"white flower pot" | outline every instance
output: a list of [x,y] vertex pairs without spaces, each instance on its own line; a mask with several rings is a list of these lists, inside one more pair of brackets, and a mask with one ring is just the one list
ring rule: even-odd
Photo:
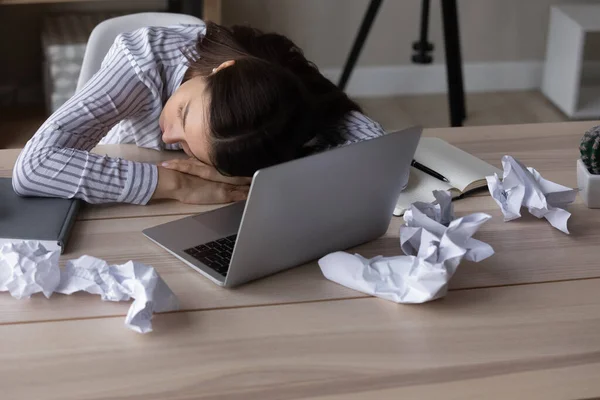
[[588,208],[600,208],[600,175],[591,174],[587,169],[581,159],[577,159],[577,173],[578,185],[582,199]]

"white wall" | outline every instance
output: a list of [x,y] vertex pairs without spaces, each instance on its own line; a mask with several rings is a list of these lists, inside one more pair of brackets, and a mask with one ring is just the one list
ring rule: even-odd
[[[541,78],[541,64],[544,57],[549,8],[554,3],[579,1],[539,0],[458,0],[467,90],[500,90],[537,87]],[[427,93],[445,91],[444,56],[441,23],[440,0],[431,1],[430,39],[435,44],[434,66],[422,66],[411,64],[411,45],[418,37],[421,0],[385,0],[358,64],[358,68],[348,90],[353,95],[379,95],[403,93]],[[331,79],[336,79],[349,50],[369,0],[223,0],[223,23],[228,25],[246,23],[267,31],[274,31],[287,35],[304,50],[308,58],[314,61]],[[99,9],[159,10],[165,8],[166,0],[144,0],[68,4],[0,6],[0,85],[37,85],[41,79],[40,21],[48,12]],[[592,58],[600,59],[600,38],[595,38],[587,48]]]

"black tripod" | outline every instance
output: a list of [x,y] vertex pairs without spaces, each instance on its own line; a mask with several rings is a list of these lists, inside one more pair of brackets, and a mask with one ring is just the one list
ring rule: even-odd
[[[451,126],[461,126],[466,117],[466,113],[461,55],[457,6],[456,0],[441,0],[445,46],[449,109]],[[343,90],[346,86],[379,9],[383,0],[371,0],[350,53],[345,64],[338,86]],[[416,52],[412,58],[413,63],[426,64],[433,62],[430,53],[433,49],[433,45],[427,41],[430,0],[422,0],[421,28],[419,41],[413,43],[413,48]]]

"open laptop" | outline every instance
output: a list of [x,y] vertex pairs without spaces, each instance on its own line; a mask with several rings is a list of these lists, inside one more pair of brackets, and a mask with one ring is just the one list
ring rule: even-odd
[[257,171],[254,175],[247,200],[204,213],[150,228],[143,231],[146,236],[218,285],[232,287],[317,259],[331,252],[342,250],[376,239],[385,233],[389,225],[399,194],[407,184],[412,160],[421,136],[421,128],[413,127],[376,138],[336,148]]

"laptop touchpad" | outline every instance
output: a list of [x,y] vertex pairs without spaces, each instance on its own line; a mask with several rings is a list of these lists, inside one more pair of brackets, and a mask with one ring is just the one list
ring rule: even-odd
[[242,217],[245,205],[245,201],[243,201],[208,212],[193,217],[198,223],[222,236],[230,235],[238,231]]

